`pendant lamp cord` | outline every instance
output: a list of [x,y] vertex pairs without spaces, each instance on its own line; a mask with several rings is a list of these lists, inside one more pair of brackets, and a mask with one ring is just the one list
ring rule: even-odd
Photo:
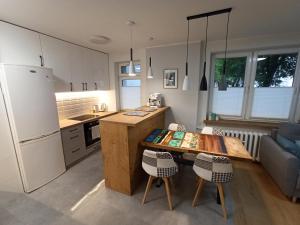
[[189,19],[188,22],[188,26],[187,37],[186,46],[187,44],[186,55],[186,77],[188,74],[188,61],[189,47]]
[[208,15],[206,18],[206,32],[205,47],[205,56],[204,61],[206,61],[207,46],[208,32]]
[[133,58],[132,46],[133,40],[133,39],[132,35],[133,37],[132,32],[132,25],[130,25],[130,59],[132,62]]
[[228,36],[229,24],[230,16],[230,12],[229,12],[227,17],[227,21],[226,34],[225,49],[225,58],[223,72],[224,76],[226,75],[226,71],[227,67],[226,69],[227,65],[226,66],[227,62],[227,57],[228,41]]

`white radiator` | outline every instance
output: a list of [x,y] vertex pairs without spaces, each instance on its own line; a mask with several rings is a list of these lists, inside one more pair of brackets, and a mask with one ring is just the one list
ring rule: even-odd
[[240,139],[244,145],[245,147],[252,157],[254,161],[259,161],[259,146],[260,140],[262,135],[268,135],[268,133],[267,132],[259,131],[249,131],[237,130],[222,128],[225,134],[225,136],[236,137]]

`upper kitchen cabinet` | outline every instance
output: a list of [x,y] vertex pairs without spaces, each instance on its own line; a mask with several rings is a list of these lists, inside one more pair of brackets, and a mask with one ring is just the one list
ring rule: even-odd
[[84,57],[86,76],[88,84],[87,87],[88,90],[105,90],[109,89],[109,84],[108,63],[108,55],[100,52],[88,49],[86,49],[84,53]]
[[101,53],[97,53],[97,64],[99,61],[101,68],[100,80],[98,80],[99,85],[101,90],[108,90],[110,85],[109,68],[109,55],[107,54]]
[[34,32],[15,26],[2,22],[0,22],[0,62],[3,63],[23,65],[41,66],[42,60],[42,56],[39,35],[38,33]]
[[73,85],[73,91],[86,91],[86,87],[88,82],[88,78],[85,67],[84,56],[85,48],[75,45],[71,45],[71,47],[69,51],[70,53],[70,65],[71,77],[71,81]]
[[71,44],[60,40],[43,35],[40,35],[44,59],[45,67],[52,68],[55,80],[55,92],[61,92],[72,91],[73,87],[71,80],[71,64],[70,60],[71,52]]

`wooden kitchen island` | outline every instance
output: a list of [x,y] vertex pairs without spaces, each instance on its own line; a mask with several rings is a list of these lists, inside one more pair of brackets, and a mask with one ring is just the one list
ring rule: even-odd
[[138,185],[139,185],[144,175],[142,168],[142,160],[143,148],[140,143],[154,128],[164,128],[165,117],[165,113],[168,107],[164,107],[156,110],[143,117],[124,115],[124,112],[107,117],[100,120],[101,141],[104,164],[105,186],[114,190],[131,196]]

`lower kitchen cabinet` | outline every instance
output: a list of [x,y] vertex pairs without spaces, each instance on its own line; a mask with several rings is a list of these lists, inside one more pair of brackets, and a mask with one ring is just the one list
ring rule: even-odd
[[84,124],[80,124],[71,127],[62,129],[61,133],[62,139],[65,162],[66,166],[69,167],[71,166],[84,157],[92,152],[100,149],[100,142],[95,143],[87,147],[86,146],[84,128]]
[[83,124],[80,124],[80,125],[69,128],[63,129],[61,133],[62,137],[63,147],[65,159],[66,166],[70,166],[73,163],[77,161],[86,155],[86,149],[85,144],[84,133]]

